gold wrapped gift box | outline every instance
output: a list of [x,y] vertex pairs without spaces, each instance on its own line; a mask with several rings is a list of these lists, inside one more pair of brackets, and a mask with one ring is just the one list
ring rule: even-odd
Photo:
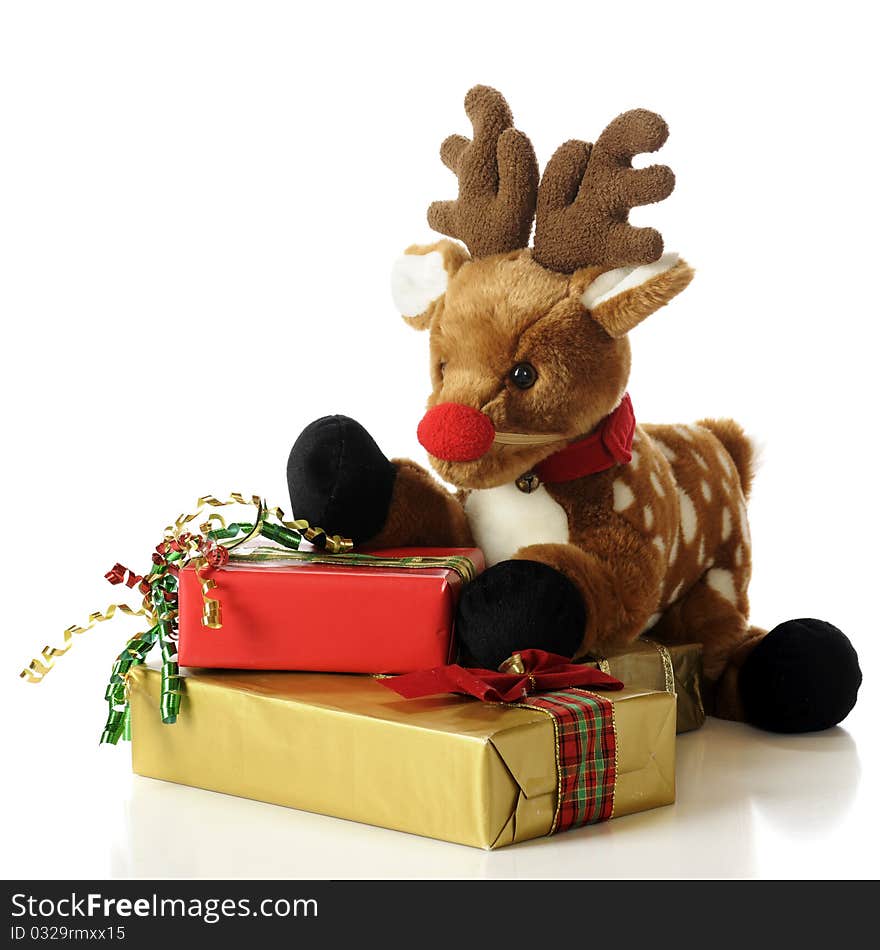
[[[129,677],[134,771],[142,775],[488,849],[550,834],[556,810],[557,774],[554,720],[534,708],[485,704],[469,698],[447,696],[404,700],[371,676],[306,673],[202,672],[186,676],[180,717],[174,725],[162,724],[159,709],[160,675],[157,670],[135,666]],[[614,818],[674,802],[675,696],[667,692],[629,688],[604,695],[613,700],[617,739],[617,777],[614,792]]]
[[687,644],[664,646],[650,639],[641,639],[632,644],[623,652],[585,661],[619,679],[627,685],[671,692],[677,694],[677,732],[682,733],[698,729],[703,725],[706,716],[702,694],[702,644]]

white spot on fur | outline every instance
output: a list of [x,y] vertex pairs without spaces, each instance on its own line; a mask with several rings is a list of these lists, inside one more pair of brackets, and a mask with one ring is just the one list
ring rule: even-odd
[[677,600],[681,593],[684,585],[684,581],[680,581],[667,600],[670,604]]
[[442,256],[438,251],[432,251],[426,254],[406,254],[399,258],[392,267],[391,282],[392,298],[399,312],[405,317],[415,317],[425,312],[433,301],[442,296],[446,290],[448,279]]
[[466,500],[465,509],[476,544],[483,550],[488,567],[509,558],[518,550],[526,545],[545,543],[569,543],[569,521],[564,510],[552,497],[543,485],[529,495],[519,491],[513,482],[495,488],[471,491]]
[[677,425],[673,427],[675,432],[682,438],[689,442],[693,441],[693,436],[689,429],[682,425]]
[[650,481],[653,488],[657,495],[661,497],[665,497],[665,490],[656,472],[652,470],[650,477]]
[[736,566],[738,567],[742,565],[743,557],[743,548],[742,544],[738,544],[735,550],[734,558]]
[[693,456],[698,464],[704,471],[708,472],[711,470],[710,466],[703,456],[698,452],[694,451]]
[[592,309],[620,294],[652,279],[673,267],[678,261],[678,253],[667,253],[651,264],[634,267],[626,266],[607,271],[595,279],[582,294],[581,301],[587,309]]
[[632,488],[620,479],[616,479],[613,484],[613,507],[615,512],[622,512],[631,506],[635,499]]
[[747,513],[744,502],[740,501],[739,505],[740,529],[743,541],[748,546],[752,545]]
[[686,544],[690,544],[696,536],[698,524],[697,513],[694,505],[690,497],[683,489],[679,488],[680,520],[683,538]]
[[654,442],[656,446],[669,462],[675,462],[677,457],[671,448],[665,443],[659,439],[655,438]]
[[737,599],[734,581],[734,577],[731,571],[719,568],[713,568],[706,573],[706,582],[709,587],[715,591],[725,600],[734,605]]
[[645,528],[649,530],[653,527],[654,519],[654,515],[652,507],[648,504],[643,510]]
[[662,556],[665,552],[665,544],[664,539],[658,536],[653,539],[652,543],[653,543]]
[[631,460],[629,464],[633,469],[637,469],[639,467],[640,459],[640,453],[635,449],[631,449]]
[[720,444],[716,449],[717,456],[725,472],[729,477],[733,477],[733,466],[727,451]]
[[654,627],[661,617],[661,613],[655,613],[650,615],[642,629],[641,634],[645,633]]
[[699,548],[697,558],[698,566],[702,567],[705,557],[705,538],[701,535]]
[[669,560],[670,565],[675,562],[678,554],[679,546],[679,533],[677,528],[671,545]]
[[729,508],[725,506],[722,512],[722,518],[721,535],[722,541],[727,541],[731,535],[732,525],[732,516]]
[[711,487],[707,481],[703,480],[701,483],[701,491],[704,498],[706,502],[711,502],[712,498],[712,491]]

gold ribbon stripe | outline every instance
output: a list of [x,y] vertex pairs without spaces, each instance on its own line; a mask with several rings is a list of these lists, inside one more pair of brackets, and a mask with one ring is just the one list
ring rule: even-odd
[[[677,695],[673,662],[668,648],[663,644],[643,636],[642,641],[654,647],[660,658],[664,676],[664,685],[665,691],[674,695]],[[602,672],[613,676],[608,657],[593,657],[591,661],[596,663],[597,668]]]
[[476,567],[473,561],[463,555],[382,557],[361,553],[344,553],[328,556],[315,552],[303,552],[277,548],[259,547],[230,557],[230,564],[241,565],[251,563],[293,561],[343,567],[398,568],[412,570],[421,570],[433,568],[447,569],[456,572],[466,583],[476,577]]

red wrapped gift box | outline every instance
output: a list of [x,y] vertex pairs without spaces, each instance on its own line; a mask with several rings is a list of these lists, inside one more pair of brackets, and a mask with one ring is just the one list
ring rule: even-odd
[[[285,560],[281,554],[269,562],[231,560],[227,565],[206,572],[217,584],[212,594],[221,604],[221,628],[213,629],[203,625],[203,598],[197,566],[186,566],[179,575],[179,663],[192,667],[356,673],[405,673],[450,663],[454,654],[453,627],[457,599],[464,580],[453,568],[435,566],[414,568]],[[365,552],[377,558],[466,556],[478,572],[485,568],[482,553],[477,549],[402,548]]]

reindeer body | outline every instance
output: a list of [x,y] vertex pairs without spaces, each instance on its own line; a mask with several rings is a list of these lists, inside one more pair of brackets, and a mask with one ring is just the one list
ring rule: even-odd
[[[637,430],[630,464],[613,473],[578,481],[574,489],[555,485],[542,485],[526,494],[513,481],[491,489],[463,491],[460,495],[475,542],[482,548],[489,566],[514,556],[521,547],[542,543],[577,543],[581,536],[588,540],[590,529],[605,523],[612,515],[618,516],[655,547],[667,574],[648,625],[653,626],[663,608],[679,598],[704,571],[714,565],[722,545],[734,539],[734,560],[724,557],[725,567],[747,565],[750,553],[744,495],[738,473],[726,448],[705,424],[701,426],[640,426]],[[748,574],[736,578],[735,589],[744,590],[748,583]],[[694,555],[693,560],[677,556],[683,548]]]
[[[723,615],[727,636],[712,638],[705,656],[707,673],[717,679],[732,646],[739,646],[748,629],[748,586],[751,574],[751,546],[745,492],[750,481],[750,444],[735,422],[706,420],[700,425],[649,425],[636,428],[631,461],[612,470],[558,485],[543,485],[525,493],[513,482],[487,489],[459,492],[473,540],[483,550],[489,566],[517,557],[531,557],[538,553],[569,569],[580,560],[574,551],[559,552],[560,545],[603,559],[625,549],[630,569],[601,611],[596,611],[581,652],[617,650],[648,630],[670,642],[692,639],[699,634],[698,624],[685,618],[693,612],[716,626]],[[736,459],[745,468],[741,476]]]
[[[633,156],[662,147],[668,131],[660,116],[638,109],[615,118],[593,145],[569,140],[555,152],[539,181],[535,154],[497,91],[475,86],[464,103],[474,128],[473,141],[452,135],[441,146],[441,158],[459,177],[459,198],[431,205],[428,216],[433,229],[460,240],[410,247],[391,275],[395,302],[409,325],[429,332],[432,389],[418,435],[436,472],[459,491],[453,495],[409,459],[387,460],[363,428],[345,417],[326,417],[305,430],[291,452],[288,474],[294,511],[311,521],[374,546],[480,544],[490,566],[461,596],[456,628],[467,655],[481,666],[496,666],[516,650],[535,646],[571,656],[619,650],[646,631],[666,642],[700,641],[716,714],[792,731],[823,727],[842,718],[854,702],[860,676],[854,651],[839,630],[814,620],[767,635],[749,625],[747,592],[752,566],[746,503],[752,475],[752,449],[740,426],[728,419],[692,425],[636,425],[626,391],[631,359],[628,332],[686,288],[694,272],[676,254],[665,254],[659,233],[628,224],[628,210],[669,196],[675,179],[665,166],[632,168]],[[830,649],[841,672],[835,697],[819,701],[820,674]],[[793,714],[786,704],[803,705],[805,695],[812,705]],[[801,663],[779,680],[778,668]]]

